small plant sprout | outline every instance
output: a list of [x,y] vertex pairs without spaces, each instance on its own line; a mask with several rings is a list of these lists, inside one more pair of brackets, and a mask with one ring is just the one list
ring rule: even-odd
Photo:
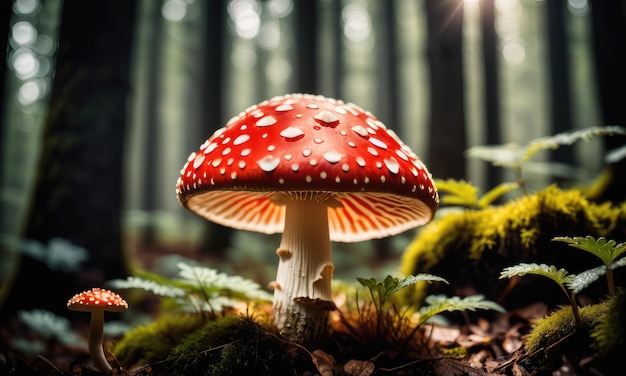
[[572,308],[573,315],[578,328],[582,327],[582,323],[576,300],[575,293],[568,290],[567,285],[575,276],[574,274],[570,274],[564,269],[557,269],[555,266],[543,264],[529,263],[531,264],[521,263],[517,265],[505,268],[501,273],[500,278],[510,278],[518,276],[523,276],[528,274],[544,276],[555,282],[561,289],[567,297]]
[[405,350],[422,325],[435,315],[448,311],[454,311],[488,309],[504,312],[504,308],[496,303],[484,299],[482,295],[471,296],[466,298],[438,296],[428,296],[425,301],[430,305],[421,308],[417,315],[413,315],[412,307],[408,306],[402,311],[394,303],[394,295],[402,289],[420,282],[439,282],[448,283],[445,279],[425,273],[420,274],[407,276],[402,279],[388,275],[383,281],[377,281],[373,278],[357,278],[358,282],[368,290],[370,300],[359,305],[357,293],[357,307],[356,325],[352,324],[343,314],[340,316],[344,325],[355,338],[369,346],[373,346],[377,343],[393,343],[396,349]]
[[185,311],[190,311],[209,315],[211,319],[216,317],[227,308],[236,307],[244,302],[268,302],[272,300],[272,295],[268,292],[261,289],[260,285],[253,281],[239,276],[231,276],[203,266],[191,265],[184,262],[178,262],[179,278],[170,279],[144,271],[137,276],[130,276],[126,279],[109,281],[110,285],[116,288],[138,288],[166,298],[173,298],[176,304]]
[[567,243],[570,246],[583,250],[596,256],[602,261],[603,265],[586,271],[579,274],[569,282],[569,286],[576,294],[584,288],[599,278],[601,275],[606,274],[609,294],[611,297],[615,296],[615,289],[613,275],[613,270],[619,267],[626,265],[626,257],[620,258],[626,251],[626,243],[617,244],[614,240],[608,240],[602,236],[596,239],[590,235],[585,237],[556,237],[551,240]]

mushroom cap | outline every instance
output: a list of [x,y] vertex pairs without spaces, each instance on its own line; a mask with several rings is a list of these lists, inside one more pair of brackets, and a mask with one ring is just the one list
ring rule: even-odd
[[234,228],[271,234],[283,232],[284,227],[285,207],[280,193],[293,197],[308,197],[321,201],[328,200],[329,228],[330,239],[334,241],[351,242],[391,236],[431,221],[439,203],[438,193],[428,170],[415,154],[390,130],[371,113],[354,104],[326,97],[307,94],[291,94],[270,99],[251,107],[227,122],[226,126],[218,130],[195,152],[191,153],[181,172],[176,188],[177,197],[181,204],[198,215],[220,224]]
[[67,302],[67,308],[74,311],[81,311],[88,312],[97,308],[105,311],[118,312],[124,311],[128,309],[128,304],[121,296],[109,290],[98,288],[94,288],[75,295]]

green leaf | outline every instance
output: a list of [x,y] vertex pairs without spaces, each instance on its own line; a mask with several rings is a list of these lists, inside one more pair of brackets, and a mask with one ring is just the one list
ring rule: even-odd
[[394,293],[404,288],[414,284],[422,281],[433,282],[443,282],[448,284],[448,281],[443,278],[433,275],[425,273],[421,273],[416,275],[409,275],[403,278],[394,289],[393,292]]
[[533,263],[529,264],[521,263],[517,265],[505,268],[501,273],[500,278],[510,278],[516,276],[522,276],[528,274],[540,275],[551,279],[563,287],[574,275],[569,273],[564,269],[557,269],[555,266],[543,264],[537,264]]
[[594,268],[580,273],[576,275],[567,282],[567,287],[575,294],[577,294],[604,275],[606,274],[607,268],[604,264]]
[[420,318],[420,325],[432,317],[438,314],[448,311],[447,312],[469,310],[474,311],[479,309],[488,310],[494,310],[500,312],[507,312],[501,305],[489,300],[485,300],[484,296],[479,294],[463,298],[457,297],[447,297],[443,295],[433,295],[426,297],[425,301],[428,305],[421,308],[419,312]]
[[520,169],[522,158],[525,153],[525,149],[524,147],[514,143],[509,143],[502,145],[488,145],[476,146],[469,148],[466,152],[466,156],[486,161],[491,163],[495,166],[504,167],[514,169]]
[[120,289],[139,288],[153,293],[160,296],[171,297],[181,297],[185,295],[185,290],[170,284],[165,284],[152,280],[139,277],[130,276],[125,279],[117,279],[109,281],[107,284],[113,288]]
[[583,250],[594,255],[599,258],[605,266],[611,265],[616,260],[626,251],[626,243],[615,244],[617,243],[613,240],[608,240],[602,236],[597,239],[591,236],[585,237],[555,237],[551,240],[556,241],[564,242],[571,246]]
[[626,130],[622,127],[618,126],[606,126],[604,127],[594,127],[568,132],[560,133],[552,136],[539,138],[534,140],[527,146],[526,151],[522,158],[521,162],[523,163],[530,159],[537,151],[548,149],[556,149],[562,145],[570,145],[579,140],[589,141],[594,136],[599,136],[619,134],[626,134]]

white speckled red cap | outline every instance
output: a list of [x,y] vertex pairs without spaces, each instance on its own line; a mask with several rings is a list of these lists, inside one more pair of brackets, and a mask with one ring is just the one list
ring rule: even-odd
[[272,198],[278,192],[302,196],[317,197],[330,196],[341,205],[328,206],[330,240],[349,242],[389,236],[429,222],[433,217],[439,202],[438,194],[428,170],[415,154],[391,131],[372,114],[353,104],[329,98],[305,94],[290,94],[265,101],[248,109],[230,120],[225,127],[218,130],[195,152],[190,155],[177,183],[176,192],[179,201],[191,211],[210,220],[232,228],[268,233],[281,233],[284,227],[284,205],[277,205]]
[[91,311],[94,309],[102,309],[106,311],[119,312],[127,310],[128,306],[127,302],[119,295],[109,290],[98,288],[94,288],[75,295],[68,301],[67,305],[68,309],[75,311]]

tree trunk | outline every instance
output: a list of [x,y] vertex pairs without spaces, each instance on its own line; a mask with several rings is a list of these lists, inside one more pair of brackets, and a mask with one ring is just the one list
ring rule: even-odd
[[[482,41],[482,50],[484,69],[485,107],[485,120],[486,134],[485,143],[488,145],[498,145],[502,143],[500,117],[499,84],[498,53],[496,32],[495,27],[495,11],[494,0],[482,0],[479,2],[481,19]],[[502,181],[500,174],[501,168],[488,164],[487,169],[486,186],[490,188],[494,187]]]
[[51,269],[48,264],[23,255],[17,274],[11,281],[13,287],[4,301],[0,315],[2,319],[12,316],[17,310],[39,308],[67,315],[65,303],[75,293],[85,289],[102,285],[108,279],[122,277],[128,274],[122,248],[121,229],[123,150],[127,118],[127,98],[129,90],[129,63],[136,5],[134,1],[94,1],[66,0],[63,5],[57,60],[57,70],[53,85],[48,116],[45,122],[43,145],[29,213],[25,226],[24,239],[37,241],[46,246],[52,238],[61,238],[87,250],[89,257],[76,272],[65,272]]
[[[566,132],[572,129],[570,88],[569,69],[568,43],[565,31],[565,2],[562,0],[552,0],[546,2],[548,17],[548,37],[549,41],[548,46],[549,68],[551,80],[550,92],[551,110],[550,116],[551,122],[551,134]],[[565,163],[569,164],[573,163],[573,148],[563,147],[552,151],[552,159],[557,162]]]
[[296,38],[295,42],[296,48],[296,90],[303,93],[317,94],[318,85],[317,84],[317,66],[318,50],[317,35],[318,5],[318,0],[308,0],[304,1],[297,1],[294,3],[295,17],[295,30]]
[[428,49],[430,80],[430,95],[431,101],[429,118],[430,128],[428,158],[426,162],[435,177],[461,179],[466,178],[466,170],[464,152],[467,146],[465,123],[462,41],[463,0],[427,0],[426,5],[428,17]]
[[[626,107],[624,103],[624,88],[626,88],[626,48],[626,23],[625,10],[626,4],[622,1],[592,0],[593,43],[602,117],[604,125],[617,125],[626,126]],[[626,158],[606,166],[612,173],[612,180],[600,200],[609,200],[620,202],[626,199]],[[626,145],[626,136],[603,137],[607,151],[613,150]]]

